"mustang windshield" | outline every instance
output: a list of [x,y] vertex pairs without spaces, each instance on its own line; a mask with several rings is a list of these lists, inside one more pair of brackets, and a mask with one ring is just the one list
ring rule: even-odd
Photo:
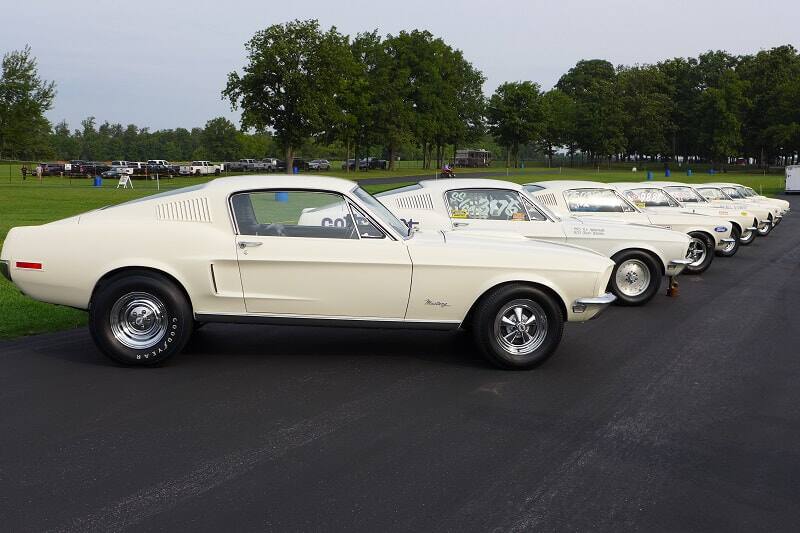
[[738,189],[731,187],[727,187],[722,190],[729,196],[733,199],[744,199],[744,196],[740,193]]
[[407,225],[399,219],[387,208],[379,201],[360,187],[353,188],[352,194],[365,204],[375,216],[376,216],[385,224],[391,227],[400,235],[404,238],[408,238],[411,234]]
[[685,203],[706,203],[707,201],[704,197],[696,192],[693,188],[684,186],[669,186],[664,188],[669,194],[680,202]]
[[699,188],[698,191],[709,200],[731,200],[731,198],[729,197],[720,189],[712,187],[705,187],[703,188]]

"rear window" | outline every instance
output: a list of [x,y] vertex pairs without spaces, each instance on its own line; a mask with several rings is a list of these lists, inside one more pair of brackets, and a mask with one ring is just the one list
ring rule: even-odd
[[635,209],[612,190],[606,189],[574,189],[563,192],[570,211],[578,213],[587,212],[635,212]]

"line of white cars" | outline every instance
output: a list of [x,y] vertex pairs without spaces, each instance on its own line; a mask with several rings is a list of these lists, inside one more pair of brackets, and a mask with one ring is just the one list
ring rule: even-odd
[[[90,331],[98,347],[115,361],[133,365],[154,365],[181,351],[198,325],[210,322],[406,328],[461,329],[470,331],[475,343],[490,361],[503,368],[532,368],[556,351],[566,321],[579,322],[594,318],[613,301],[637,306],[653,298],[664,276],[674,279],[683,270],[703,272],[716,252],[732,256],[737,246],[735,225],[750,218],[721,216],[722,206],[697,215],[684,205],[647,208],[647,199],[630,201],[629,190],[591,182],[543,182],[521,186],[503,181],[454,179],[422,182],[373,197],[351,181],[317,176],[245,176],[220,179],[102,209],[44,225],[12,228],[0,253],[0,272],[33,299],[88,310]],[[753,205],[774,204],[768,199],[756,198]]]

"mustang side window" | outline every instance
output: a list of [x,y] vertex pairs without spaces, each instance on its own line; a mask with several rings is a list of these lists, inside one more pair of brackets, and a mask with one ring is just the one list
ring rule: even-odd
[[463,189],[459,190],[446,191],[446,196],[450,217],[454,219],[475,219],[509,221],[526,221],[530,220],[524,204],[518,192],[510,190],[480,189]]
[[565,199],[571,212],[634,212],[634,209],[618,196],[614,191],[606,189],[575,189],[565,191],[564,194]]
[[706,199],[711,200],[728,200],[721,190],[713,188],[699,188],[698,190]]
[[348,204],[341,195],[327,192],[305,191],[282,191],[273,190],[237,194],[232,197],[231,202],[239,233],[244,235],[317,238],[348,239],[359,239],[359,234]]

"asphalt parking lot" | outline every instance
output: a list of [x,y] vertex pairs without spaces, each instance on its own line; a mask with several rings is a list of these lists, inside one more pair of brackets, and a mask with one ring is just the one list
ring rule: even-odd
[[159,369],[126,369],[110,363],[95,349],[85,329],[0,343],[0,514],[3,530],[243,530],[484,531],[489,530],[796,531],[800,522],[800,281],[800,197],[790,198],[794,211],[773,233],[728,259],[717,258],[703,277],[682,277],[679,298],[658,297],[646,308],[613,308],[593,323],[569,325],[558,354],[538,369],[530,372],[499,371],[484,363],[464,335],[452,333],[213,325],[200,330],[185,353]]

